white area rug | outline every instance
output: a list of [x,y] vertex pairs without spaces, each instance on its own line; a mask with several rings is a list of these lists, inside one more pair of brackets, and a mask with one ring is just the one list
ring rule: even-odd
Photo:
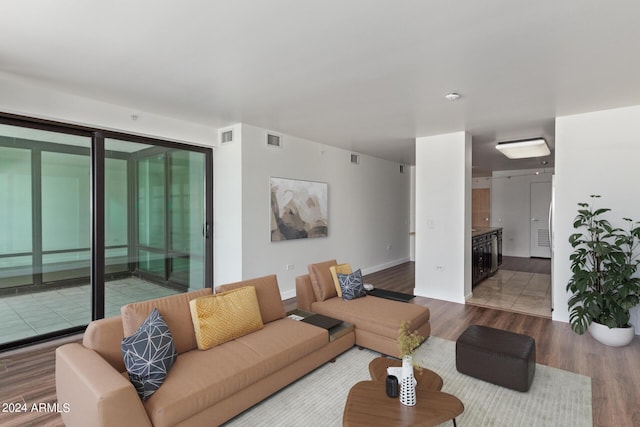
[[[456,419],[458,427],[501,426],[509,427],[592,426],[591,391],[591,378],[538,364],[533,383],[529,392],[523,393],[501,387],[458,373],[455,367],[455,343],[431,336],[417,351],[416,358],[424,366],[439,374],[444,380],[443,390],[456,396],[465,404],[465,411]],[[335,363],[328,363],[230,421],[226,426],[267,426],[271,427],[290,426],[341,426],[344,406],[350,387],[358,381],[370,379],[368,368],[369,362],[380,354],[371,351],[354,348],[340,356]],[[452,427],[452,422],[444,424]]]

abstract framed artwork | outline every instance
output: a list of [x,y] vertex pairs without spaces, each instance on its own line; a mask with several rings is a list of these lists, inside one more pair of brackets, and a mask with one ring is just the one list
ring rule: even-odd
[[272,177],[270,177],[270,198],[271,202],[270,225],[271,242],[306,238],[327,237],[328,233],[328,183]]

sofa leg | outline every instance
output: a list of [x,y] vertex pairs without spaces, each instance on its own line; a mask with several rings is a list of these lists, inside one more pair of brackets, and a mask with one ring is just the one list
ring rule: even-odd
[[332,363],[335,363],[337,359],[335,358],[332,359],[328,362]]
[[365,348],[361,346],[357,347],[360,349],[358,350],[362,350]]

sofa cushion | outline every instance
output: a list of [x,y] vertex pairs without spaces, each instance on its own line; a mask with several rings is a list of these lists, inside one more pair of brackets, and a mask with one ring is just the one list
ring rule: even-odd
[[356,333],[361,330],[392,339],[397,339],[402,322],[408,321],[410,330],[416,330],[429,321],[429,309],[423,306],[370,296],[347,301],[338,298],[334,298],[321,302],[313,302],[310,309],[316,313],[331,317],[337,318],[355,325]]
[[265,324],[275,320],[281,319],[285,317],[286,313],[279,289],[276,275],[269,275],[260,278],[250,279],[239,282],[227,284],[216,287],[216,292],[223,292],[245,286],[254,286],[258,300],[262,322]]
[[339,280],[336,274],[350,274],[353,272],[349,263],[344,263],[333,266],[329,268],[336,290],[338,297],[342,298],[342,291]]
[[135,333],[154,308],[157,308],[171,331],[174,338],[174,343],[179,354],[197,348],[197,346],[189,305],[189,301],[200,296],[209,295],[213,292],[211,288],[206,288],[196,291],[150,300],[127,304],[121,308],[124,337],[129,336]]
[[263,329],[206,351],[192,351],[180,355],[162,387],[149,399],[143,404],[154,426],[159,427],[176,425],[222,400],[320,349],[328,344],[328,336],[326,330],[301,322],[286,318],[263,325]]
[[365,289],[363,285],[362,274],[360,268],[351,274],[337,274],[339,280],[342,291],[342,299],[346,301],[352,300],[358,298],[365,297],[367,294]]
[[322,301],[337,296],[337,292],[329,268],[337,264],[336,260],[325,261],[325,262],[307,265],[310,276],[313,290],[317,301]]
[[255,288],[250,286],[246,286],[225,292],[207,296],[200,297],[190,301],[191,315],[197,342],[198,350],[205,350],[250,333],[262,328],[263,326]]
[[169,329],[159,312],[154,308],[148,317],[134,334],[123,339],[121,346],[124,362],[130,379],[142,400],[146,400],[161,386],[178,355]]

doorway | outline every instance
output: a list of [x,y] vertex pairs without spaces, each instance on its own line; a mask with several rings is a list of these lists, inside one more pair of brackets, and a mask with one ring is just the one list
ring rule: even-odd
[[473,288],[473,296],[466,301],[471,304],[551,318],[551,243],[549,237],[549,211],[552,194],[551,173],[547,172],[543,174],[524,170],[517,173],[513,172],[495,173],[490,180],[491,202],[491,227],[503,227],[503,263],[495,274]]
[[552,198],[552,186],[551,182],[530,182],[530,217],[531,221],[530,234],[530,257],[545,258],[551,258],[550,238],[549,229],[549,222],[550,206]]

